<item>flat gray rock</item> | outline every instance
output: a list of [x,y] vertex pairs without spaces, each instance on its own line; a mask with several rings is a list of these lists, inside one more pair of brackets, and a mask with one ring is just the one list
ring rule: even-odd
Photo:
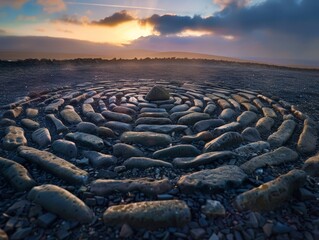
[[33,163],[37,164],[45,170],[62,179],[71,183],[80,184],[85,184],[88,179],[88,173],[85,171],[79,168],[67,161],[49,152],[45,151],[41,151],[37,149],[29,147],[23,146],[18,147],[18,154],[22,157]]
[[145,169],[153,167],[166,167],[171,168],[173,167],[172,164],[161,160],[154,159],[143,157],[132,157],[128,159],[122,164],[127,168],[125,169],[131,169],[136,168],[141,169]]
[[104,213],[103,216],[104,223],[108,225],[122,225],[125,223],[135,228],[144,228],[152,230],[160,228],[175,227],[182,227],[188,223],[191,219],[191,215],[190,210],[184,201],[178,200],[166,200],[162,201],[152,201],[133,203],[109,207]]
[[175,158],[172,163],[174,167],[182,168],[186,168],[197,167],[203,165],[210,164],[222,161],[231,159],[235,157],[234,153],[230,151],[221,151],[219,152],[212,152],[201,154],[194,158]]
[[134,191],[138,191],[148,195],[153,195],[162,194],[167,192],[171,190],[173,186],[168,179],[159,180],[155,180],[150,178],[142,178],[138,179],[115,180],[105,180],[100,179],[92,182],[91,185],[91,192],[97,195],[107,195],[111,193],[117,192],[126,193]]
[[234,110],[230,108],[225,108],[227,109],[224,109],[221,113],[218,118],[219,118],[227,122],[229,122],[235,119],[237,115],[237,114]]
[[159,133],[149,132],[126,132],[122,134],[120,138],[121,142],[127,143],[138,144],[143,145],[148,147],[155,146],[165,146],[169,145],[172,141],[171,137],[168,135]]
[[226,165],[213,169],[208,169],[182,176],[179,180],[177,184],[180,190],[184,193],[193,193],[197,191],[205,192],[209,193],[213,193],[225,190],[226,189],[232,187],[232,188],[240,186],[247,177],[243,170],[238,167],[234,165]]
[[239,131],[238,130],[242,127],[240,123],[238,122],[230,122],[232,123],[225,124],[215,128],[213,131],[213,135],[217,137],[227,132]]
[[240,166],[246,173],[252,173],[258,168],[275,165],[280,165],[280,164],[297,160],[299,156],[296,152],[286,147],[280,147],[272,152],[266,153],[259,156],[257,156],[246,162]]
[[66,190],[62,188],[55,185],[47,184],[45,185],[37,186],[33,188],[28,194],[28,199],[33,202],[39,205],[48,211],[53,213],[64,219],[82,223],[83,224],[87,224],[93,222],[94,215],[91,209],[87,206],[86,206],[84,202]]
[[102,150],[104,147],[104,143],[102,139],[94,135],[80,132],[76,132],[74,133],[69,133],[65,136],[66,140],[74,141],[76,143],[85,147],[94,149],[95,150]]
[[153,157],[157,159],[172,159],[178,157],[192,157],[196,156],[200,154],[200,150],[198,150],[195,146],[188,144],[178,144],[180,145],[173,146],[159,150],[153,153]]

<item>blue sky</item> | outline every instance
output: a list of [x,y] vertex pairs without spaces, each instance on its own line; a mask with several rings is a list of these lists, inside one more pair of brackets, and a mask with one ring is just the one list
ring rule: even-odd
[[0,0],[0,35],[9,36],[42,36],[64,38],[110,44],[123,47],[163,51],[183,51],[196,52],[242,58],[251,58],[296,59],[319,62],[319,32],[317,26],[319,22],[319,0],[313,0],[173,0],[93,0]]

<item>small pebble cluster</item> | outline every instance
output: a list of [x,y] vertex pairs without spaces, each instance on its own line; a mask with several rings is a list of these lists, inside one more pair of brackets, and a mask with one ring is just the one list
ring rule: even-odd
[[[1,196],[0,239],[112,239],[117,238],[148,239],[254,239],[279,238],[316,239],[319,234],[311,224],[311,217],[303,219],[304,225],[281,219],[267,220],[264,215],[291,204],[301,211],[307,210],[302,201],[318,199],[318,190],[315,183],[319,173],[319,157],[316,153],[317,143],[317,123],[294,106],[282,99],[274,99],[257,91],[216,86],[211,81],[204,84],[188,83],[178,84],[171,82],[144,79],[134,83],[129,80],[89,82],[70,87],[64,87],[20,98],[13,103],[1,107],[2,116],[0,120],[1,136],[0,164]],[[304,229],[297,229],[302,225]]]

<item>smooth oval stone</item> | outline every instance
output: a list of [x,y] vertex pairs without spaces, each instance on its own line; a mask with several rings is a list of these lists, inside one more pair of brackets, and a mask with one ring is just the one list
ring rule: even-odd
[[26,119],[22,119],[21,121],[21,125],[22,125],[28,129],[33,130],[34,130],[40,127],[40,124],[39,123],[34,121],[30,119],[24,118]]
[[301,170],[294,169],[286,174],[280,176],[274,180],[263,184],[261,186],[252,189],[237,196],[234,204],[237,209],[241,211],[249,209],[253,211],[270,211],[275,209],[279,207],[286,201],[290,200],[292,197],[294,192],[304,185],[307,176],[305,172]]
[[87,206],[86,206],[84,202],[66,190],[62,188],[55,185],[47,184],[32,188],[27,197],[31,201],[39,205],[50,212],[55,214],[64,219],[79,222],[85,224],[91,223],[93,221],[94,215],[91,209]]
[[27,108],[26,110],[26,114],[27,118],[33,118],[37,117],[39,111],[38,110],[38,109],[31,108]]
[[94,124],[90,122],[80,122],[77,126],[77,131],[90,134],[96,135],[97,133],[97,126]]
[[291,162],[297,160],[299,156],[296,152],[286,147],[280,147],[272,152],[266,153],[259,156],[257,156],[246,162],[240,166],[246,173],[252,173],[258,168],[260,168],[268,166],[279,165],[283,163]]
[[167,112],[166,109],[162,108],[145,108],[147,107],[143,108],[140,110],[140,113],[165,113]]
[[201,165],[204,165],[214,163],[217,161],[226,160],[233,158],[234,158],[235,154],[233,152],[229,151],[221,151],[219,152],[212,152],[201,154],[194,158],[175,158],[172,163],[173,163],[173,166],[180,168],[186,168],[197,167]]
[[14,161],[4,158],[0,157],[0,171],[1,175],[5,177],[16,190],[21,191],[26,191],[30,189],[36,185],[36,182],[34,181],[26,168],[20,164]]
[[132,122],[133,120],[131,116],[126,114],[114,112],[108,111],[103,111],[102,114],[106,119],[113,121],[117,121],[127,123]]
[[216,136],[216,137],[221,135],[227,132],[237,131],[241,128],[241,124],[238,122],[230,122],[232,123],[225,124],[221,126],[217,127],[213,130],[213,135]]
[[257,114],[253,112],[249,111],[244,111],[241,115],[237,117],[237,122],[239,122],[243,128],[248,126],[257,121]]
[[234,165],[227,165],[212,169],[208,169],[196,172],[182,176],[177,183],[177,185],[181,191],[181,192],[186,193],[193,193],[199,191],[209,193],[214,193],[218,192],[223,191],[229,188],[234,188],[240,186],[247,177],[247,175],[238,167]]
[[260,134],[259,133],[257,129],[252,127],[247,127],[249,128],[244,129],[242,133],[242,136],[245,141],[252,142],[256,142],[261,140]]
[[178,105],[174,107],[169,111],[171,114],[176,112],[180,112],[187,111],[189,108],[190,107],[186,104],[180,104],[182,105]]
[[40,128],[38,129],[32,133],[32,140],[37,143],[40,147],[44,147],[48,146],[51,142],[51,136],[49,130],[46,128]]
[[147,95],[145,97],[146,100],[151,101],[155,101],[168,100],[170,99],[170,95],[168,91],[164,87],[156,85],[147,93]]
[[165,146],[169,145],[172,141],[171,137],[168,135],[159,133],[149,132],[126,132],[121,135],[120,139],[122,142],[127,143],[140,144],[148,147],[155,146]]
[[263,152],[265,149],[269,149],[270,148],[270,144],[268,142],[262,141],[256,141],[258,142],[253,142],[235,149],[234,152],[241,156],[246,157],[248,157],[247,158],[259,153]]
[[298,140],[297,147],[298,152],[305,153],[311,153],[315,151],[318,138],[318,136],[317,123],[316,123],[312,120],[308,118],[304,122],[304,126],[301,134]]
[[132,129],[132,125],[129,125],[131,124],[115,121],[110,121],[106,123],[105,122],[104,126],[109,128],[116,132],[120,132],[121,133],[127,131],[131,131]]
[[90,162],[91,165],[96,168],[99,167],[108,167],[116,164],[117,162],[117,160],[115,156],[100,153],[95,151],[83,151],[82,153],[84,157],[88,158]]
[[267,107],[263,107],[262,110],[265,117],[277,118],[277,115],[273,109]]
[[178,125],[172,124],[158,125],[140,124],[134,128],[134,131],[141,132],[153,132],[162,133],[166,134],[174,132],[181,132],[187,129],[188,127],[185,125]]
[[144,228],[152,230],[159,228],[178,227],[182,227],[188,223],[191,219],[191,215],[190,210],[184,201],[178,200],[165,200],[161,201],[152,201],[133,203],[109,207],[104,213],[103,216],[104,223],[108,225],[122,225],[125,223],[135,228]]
[[182,136],[181,141],[181,142],[190,143],[199,141],[203,141],[206,142],[211,140],[215,138],[214,137],[212,133],[208,131],[202,131],[204,132],[200,132],[195,135],[187,136]]
[[214,113],[217,107],[215,104],[209,103],[205,108],[203,112],[208,114],[211,115]]
[[77,148],[74,142],[69,141],[60,139],[53,142],[52,146],[51,146],[54,152],[62,154],[66,156],[66,157],[75,158],[77,155]]
[[71,108],[66,108],[60,112],[61,117],[69,124],[77,124],[81,122],[82,122],[82,120],[80,116],[76,113],[73,107]]
[[269,136],[267,140],[270,143],[271,147],[278,147],[282,146],[285,142],[287,142],[290,137],[291,137],[296,126],[296,122],[292,120],[285,120],[278,129],[278,130]]
[[109,128],[101,126],[102,127],[98,127],[97,130],[97,135],[103,138],[114,138],[115,136],[114,132]]
[[105,122],[106,120],[101,113],[91,112],[92,113],[88,113],[87,116],[89,120],[90,121],[94,123],[99,125]]
[[138,118],[135,122],[136,125],[142,124],[159,125],[170,124],[173,122],[168,118],[163,118],[153,117],[155,118],[151,117],[141,117],[143,118]]
[[154,118],[157,117],[161,118],[165,118],[169,117],[169,114],[166,112],[158,112],[160,113],[152,112],[145,112],[140,114],[139,113],[138,118],[146,117],[150,117]]
[[170,119],[175,122],[179,120],[180,118],[184,116],[193,113],[190,111],[184,111],[182,112],[177,112],[173,113],[170,115]]
[[141,169],[145,169],[153,167],[166,167],[171,168],[173,167],[172,164],[164,161],[154,159],[143,157],[132,157],[128,159],[122,164],[127,168],[125,169],[131,169],[136,168]]
[[18,154],[22,157],[38,165],[52,174],[57,176],[66,181],[77,184],[85,184],[88,179],[88,173],[85,171],[76,167],[76,166],[65,160],[49,152],[45,151],[41,151],[37,149],[29,147],[23,146],[18,147]]
[[68,128],[63,124],[61,120],[57,119],[54,115],[55,114],[48,114],[47,113],[46,118],[49,120],[53,123],[55,127],[57,132],[60,133],[69,131],[68,130]]
[[303,170],[307,172],[307,174],[313,177],[315,177],[319,176],[319,154],[315,154],[317,155],[311,157],[306,160],[303,166]]
[[1,127],[16,126],[16,122],[14,120],[6,118],[1,118],[0,121],[0,125]]
[[195,146],[186,144],[178,144],[180,145],[173,146],[159,150],[153,153],[153,157],[159,159],[172,159],[178,157],[192,157],[196,156],[201,153],[200,152]]
[[138,104],[139,108],[157,108],[157,104],[153,103],[149,103],[143,102]]
[[159,180],[155,180],[151,178],[142,178],[138,179],[115,180],[108,179],[108,180],[101,179],[91,182],[91,192],[97,195],[107,195],[111,193],[116,192],[126,193],[134,191],[138,191],[148,195],[153,195],[162,194],[167,192],[171,190],[173,186],[168,179]]
[[248,111],[252,111],[258,113],[258,110],[255,106],[248,102],[241,103],[241,105]]
[[207,120],[202,120],[196,123],[195,124],[193,127],[197,132],[201,132],[207,130],[211,128],[215,128],[223,125],[226,123],[221,119],[209,119]]
[[230,108],[225,108],[227,109],[224,109],[221,113],[218,118],[219,118],[227,122],[234,120],[237,115],[237,114],[234,110]]
[[137,147],[122,143],[118,143],[114,145],[113,146],[113,155],[117,157],[121,157],[125,159],[132,157],[143,157],[144,155],[144,153],[139,149]]
[[91,104],[85,103],[82,105],[82,111],[83,115],[88,116],[89,113],[95,112]]
[[2,140],[2,145],[3,149],[8,150],[13,150],[20,146],[25,145],[27,144],[27,140],[24,135],[24,131],[22,128],[13,126],[8,126],[5,131],[6,135],[5,136]]
[[207,143],[204,148],[204,152],[210,152],[227,148],[227,147],[239,145],[243,140],[243,138],[240,133],[234,132],[227,132]]
[[275,123],[273,119],[268,117],[264,117],[260,119],[259,119],[257,123],[256,124],[256,128],[260,133],[265,135],[266,134],[270,135],[269,134],[271,133],[271,129],[274,124]]
[[104,147],[104,143],[102,139],[94,135],[80,132],[76,132],[74,133],[69,133],[65,136],[66,140],[74,141],[76,143],[85,147],[91,148],[95,150],[102,150]]
[[121,106],[117,106],[113,108],[112,111],[114,112],[126,114],[132,116],[136,115],[136,111],[128,107]]
[[188,114],[179,118],[178,123],[178,124],[185,125],[193,125],[198,122],[202,120],[205,120],[210,119],[210,115],[203,113],[194,112],[189,114]]
[[217,103],[218,103],[219,106],[223,109],[231,108],[231,105],[227,100],[223,99],[218,99]]

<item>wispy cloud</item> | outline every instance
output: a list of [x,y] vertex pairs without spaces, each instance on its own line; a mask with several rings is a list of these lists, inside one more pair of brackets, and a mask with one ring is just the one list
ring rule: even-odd
[[66,4],[71,5],[78,5],[91,6],[102,7],[117,8],[134,9],[147,10],[162,11],[166,11],[166,10],[161,8],[157,8],[141,6],[124,5],[106,4],[94,3],[76,2],[65,2]]
[[66,9],[66,5],[64,1],[62,0],[37,0],[37,3],[42,6],[44,11],[48,13],[53,13],[62,11]]

